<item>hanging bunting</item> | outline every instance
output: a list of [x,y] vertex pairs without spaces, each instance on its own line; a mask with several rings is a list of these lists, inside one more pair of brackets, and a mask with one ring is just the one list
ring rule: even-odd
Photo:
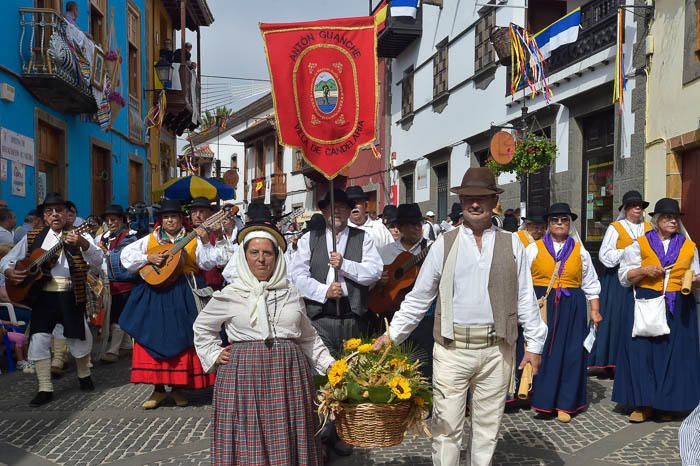
[[148,112],[146,117],[145,122],[147,126],[147,132],[154,128],[159,130],[163,121],[165,112],[166,104],[166,100],[165,91],[161,90],[159,94],[157,102]]
[[614,83],[613,96],[612,103],[619,103],[620,112],[624,104],[624,91],[626,83],[626,79],[624,73],[624,56],[623,52],[624,36],[624,10],[618,7],[617,22],[616,60],[615,62]]
[[547,103],[549,103],[554,94],[549,86],[547,77],[544,68],[545,59],[540,50],[534,37],[525,29],[511,23],[509,27],[511,38],[511,95],[513,99],[518,91],[525,82],[530,90],[532,99],[541,91]]
[[377,160],[381,159],[382,156],[378,148],[373,144],[371,144],[370,147],[372,154]]

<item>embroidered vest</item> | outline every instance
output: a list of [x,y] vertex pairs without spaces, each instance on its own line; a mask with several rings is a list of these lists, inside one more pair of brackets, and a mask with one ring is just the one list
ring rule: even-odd
[[[87,301],[86,288],[87,274],[90,267],[83,258],[81,253],[79,247],[72,247],[64,245],[62,252],[66,256],[69,268],[74,295],[76,304],[83,304]],[[34,229],[27,232],[27,258],[37,249],[41,248],[46,237],[50,229],[47,227],[38,229]]]
[[[518,284],[517,265],[514,257],[511,233],[498,231],[495,238],[494,247],[489,276],[488,292],[494,320],[494,328],[496,336],[503,339],[509,344],[514,344],[518,337],[517,322],[518,296]],[[444,280],[455,280],[454,273],[450,276],[444,272],[445,263],[455,242],[459,240],[460,226],[443,235],[444,239],[443,272],[440,279],[440,284]],[[441,301],[443,297],[437,296],[433,333],[434,341],[446,347],[451,341],[442,335],[443,314]],[[461,277],[460,283],[454,283],[454,286],[469,286],[468,277]]]
[[[565,288],[580,288],[582,281],[583,265],[580,253],[581,249],[581,244],[576,242],[572,251],[566,262],[563,272],[555,283],[554,288],[560,287]],[[555,261],[546,248],[542,240],[537,240],[536,244],[538,248],[538,254],[531,266],[531,270],[534,286],[540,286],[547,287],[549,284],[554,271]]]
[[[321,283],[325,284],[329,269],[329,257],[326,239],[326,231],[310,231],[309,245],[311,254],[310,263],[310,273],[312,278]],[[367,311],[368,287],[352,281],[348,277],[344,277],[348,293],[348,299],[351,311],[358,316],[363,316]],[[343,257],[354,262],[362,262],[365,231],[357,228],[349,227],[349,235]],[[307,314],[311,319],[323,313],[323,304],[311,300],[305,299]]]
[[[696,246],[693,241],[686,239],[682,246],[675,264],[671,269],[667,286],[667,291],[676,292],[681,290],[681,284],[683,276],[686,270],[690,269]],[[661,267],[661,263],[658,257],[651,247],[647,237],[644,235],[638,238],[642,259],[641,267],[654,266]],[[636,286],[646,288],[661,292],[663,288],[664,275],[657,278],[644,277]]]
[[[195,237],[189,244],[184,247],[182,251],[185,255],[185,261],[183,269],[183,273],[199,273],[199,268],[196,262],[196,250],[198,242]],[[147,250],[148,251],[160,245],[156,237],[157,232],[150,233]]]
[[524,246],[525,247],[526,247],[534,241],[527,231],[525,230],[517,230],[517,235]]
[[[618,235],[618,239],[616,243],[616,249],[623,249],[633,244],[634,240],[631,237],[628,232],[624,227],[620,221],[616,221],[610,224],[617,231]],[[646,222],[644,224],[644,231],[645,233],[652,228],[650,223]]]

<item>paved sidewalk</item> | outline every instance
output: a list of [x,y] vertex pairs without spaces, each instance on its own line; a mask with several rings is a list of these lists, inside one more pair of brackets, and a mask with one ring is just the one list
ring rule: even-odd
[[[93,375],[98,389],[94,392],[79,392],[75,372],[69,373],[55,383],[55,401],[40,410],[27,406],[36,388],[34,376],[17,373],[0,375],[0,464],[41,466],[56,465],[83,466],[101,464],[124,466],[151,465],[209,465],[209,438],[211,390],[190,392],[191,405],[184,409],[171,405],[145,412],[140,405],[150,392],[149,386],[130,385],[128,360],[110,366],[97,364]],[[615,411],[610,398],[611,382],[590,378],[589,383],[590,408],[565,426],[554,420],[536,420],[532,412],[522,411],[505,415],[495,459],[495,465],[579,465],[583,466],[624,465],[680,465],[677,435],[679,422],[629,424],[624,414]],[[422,438],[409,438],[401,446],[379,450],[358,450],[349,458],[330,458],[333,466],[393,465],[430,465],[430,442]]]

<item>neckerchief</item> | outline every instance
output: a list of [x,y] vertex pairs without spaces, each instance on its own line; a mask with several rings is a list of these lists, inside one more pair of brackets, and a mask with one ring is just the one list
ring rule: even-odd
[[[685,238],[682,234],[676,233],[672,236],[669,243],[668,249],[665,253],[663,243],[656,230],[649,230],[645,235],[652,249],[658,258],[663,268],[673,264],[677,261],[681,248],[685,242]],[[676,292],[665,292],[665,300],[671,315],[675,315],[675,305],[678,293]]]
[[[157,232],[157,239],[160,244],[167,244],[171,243],[171,241],[169,237],[162,226],[159,226]],[[175,241],[172,242],[172,244],[176,244],[183,239],[186,235],[186,228],[182,227],[175,238]]]
[[566,296],[570,296],[570,290],[561,288],[561,278],[566,262],[574,248],[575,242],[573,238],[569,236],[561,249],[556,254],[555,252],[553,240],[550,233],[546,233],[543,238],[543,242],[547,250],[554,260],[555,262],[561,262],[558,273],[559,278],[557,281],[557,285],[555,293],[555,302],[558,302],[562,293]]

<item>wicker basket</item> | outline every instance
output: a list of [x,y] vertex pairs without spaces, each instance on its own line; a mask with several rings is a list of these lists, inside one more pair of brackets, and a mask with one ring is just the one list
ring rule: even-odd
[[495,27],[490,31],[489,36],[501,64],[503,65],[507,65],[511,63],[511,42],[510,31],[508,27]]
[[356,447],[365,448],[375,448],[395,446],[403,441],[408,425],[411,408],[411,402],[400,402],[392,404],[374,404],[370,403],[354,404],[341,404],[342,408],[336,415],[336,428],[340,438],[345,442]]

